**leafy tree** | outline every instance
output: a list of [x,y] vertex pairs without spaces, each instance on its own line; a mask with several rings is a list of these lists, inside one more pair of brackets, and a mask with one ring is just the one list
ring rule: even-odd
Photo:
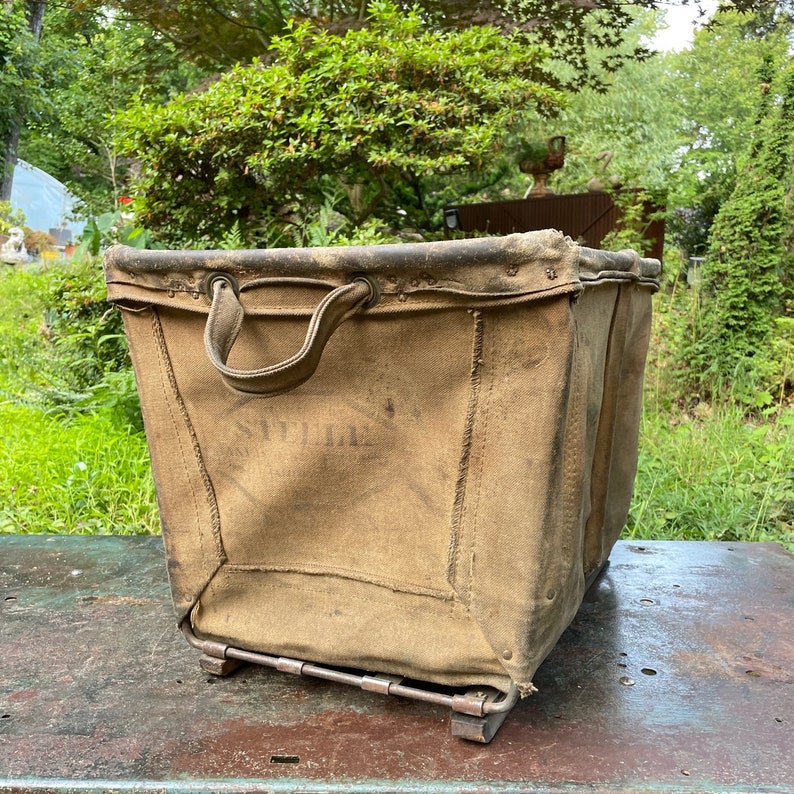
[[696,32],[692,47],[666,56],[669,74],[667,109],[679,119],[679,137],[671,170],[671,198],[674,206],[683,208],[673,220],[672,230],[689,255],[702,255],[706,253],[708,231],[716,215],[733,190],[737,174],[737,162],[747,153],[749,138],[746,131],[754,126],[758,92],[757,75],[765,57],[781,60],[787,54],[792,25],[785,17],[770,17],[769,13],[744,14],[722,11],[715,16],[715,23]]
[[349,195],[344,212],[360,224],[400,185],[408,185],[420,205],[423,175],[478,168],[494,156],[507,129],[529,114],[553,112],[562,100],[545,68],[547,53],[489,27],[471,27],[457,32],[425,30],[418,12],[402,13],[388,2],[373,4],[370,25],[337,37],[306,22],[292,24],[287,34],[273,40],[271,62],[235,67],[202,93],[185,96],[163,108],[139,104],[120,118],[127,152],[139,158],[143,169],[137,211],[142,222],[172,242],[210,238],[236,223],[249,240],[261,236],[263,226],[280,211],[321,204],[325,180],[340,178]]
[[151,101],[163,101],[178,90],[194,84],[197,78],[194,69],[185,66],[172,47],[161,42],[157,51],[149,46],[155,35],[148,27],[119,21],[109,17],[54,6],[48,12],[40,44],[39,60],[42,86],[47,96],[47,103],[35,113],[29,114],[20,142],[20,155],[57,177],[82,198],[91,212],[102,212],[125,192],[130,162],[119,153],[114,117],[136,97],[144,97]]
[[786,69],[782,69],[768,56],[759,72],[759,90],[751,148],[740,170],[735,189],[718,213],[710,233],[710,248],[704,274],[708,295],[702,306],[703,332],[690,354],[704,374],[704,385],[707,390],[720,381],[739,382],[753,359],[762,359],[772,334],[775,318],[783,314],[792,298],[793,277],[791,235],[793,217],[789,195],[793,185],[792,166],[794,151],[794,62],[787,58]]
[[[645,59],[650,52],[642,41],[629,50],[621,45],[638,9],[658,9],[659,0],[597,0],[449,0],[404,0],[398,4],[403,13],[417,8],[426,24],[435,29],[455,30],[470,26],[493,26],[507,33],[522,35],[528,44],[544,44],[553,52],[559,66],[556,73],[561,86],[578,89],[601,85],[605,75],[615,71],[630,59]],[[337,34],[366,25],[368,0],[214,0],[210,2],[195,0],[82,0],[83,8],[111,7],[124,19],[144,22],[189,59],[208,69],[222,70],[262,55],[274,36],[283,33],[290,18],[308,20]],[[774,19],[783,5],[774,0],[725,0],[720,6],[741,10],[764,9],[766,19]],[[684,5],[691,0],[678,0]]]
[[[367,0],[219,0],[209,3],[186,0],[112,0],[110,4],[128,19],[143,20],[190,59],[206,68],[225,69],[239,62],[249,62],[263,53],[273,38],[284,32],[291,18],[308,20],[337,34],[362,27],[368,19]],[[616,0],[603,0],[599,3],[570,2],[564,0],[423,0],[417,4],[406,2],[398,4],[403,14],[417,8],[426,24],[435,29],[453,30],[471,26],[493,26],[510,33],[520,32],[535,44],[543,43],[550,47],[558,60],[567,64],[569,77],[585,83],[599,71],[614,68],[625,58],[613,51],[631,17],[626,5]],[[88,0],[88,5],[107,6],[106,0]],[[644,47],[633,54],[645,55]]]
[[0,62],[2,66],[0,77],[0,165],[2,171],[0,183],[0,201],[7,201],[10,197],[14,167],[16,163],[18,142],[24,119],[43,99],[40,87],[38,64],[38,42],[42,28],[45,4],[42,0],[5,0],[0,8]]
[[[567,135],[566,163],[564,168],[554,174],[552,184],[555,191],[565,193],[586,191],[589,180],[599,176],[607,185],[613,180],[627,187],[641,187],[662,195],[668,190],[677,146],[680,120],[670,99],[673,87],[667,59],[659,54],[642,61],[628,60],[617,74],[606,76],[603,86],[585,88],[571,95],[561,113],[541,129],[526,129],[522,139]],[[623,43],[617,48],[618,54],[627,56],[652,38],[659,24],[658,12],[635,11],[633,24],[625,31]],[[516,191],[521,196],[527,186],[525,180]]]
[[[600,167],[594,156],[607,149],[613,156],[603,176],[618,176],[624,185],[648,188],[658,198],[666,194],[668,233],[688,255],[705,255],[708,235],[713,219],[734,188],[738,164],[746,156],[750,138],[747,131],[754,126],[758,91],[757,73],[766,54],[780,61],[787,54],[791,23],[785,17],[720,11],[713,24],[697,31],[692,46],[679,52],[659,54],[643,62],[629,62],[605,84],[604,90],[586,89],[572,96],[566,108],[544,134],[563,132],[569,137],[565,168],[553,176],[553,188],[559,192],[579,192]],[[625,47],[636,46],[637,38],[652,38],[654,18],[646,12],[638,14],[633,28],[627,29]]]
[[191,61],[210,72],[231,67],[238,62],[249,62],[266,51],[272,38],[285,30],[289,15],[308,17],[311,12],[310,8],[302,8],[300,3],[291,3],[280,0],[215,0],[211,2],[191,0],[86,0],[81,5],[95,13],[101,13],[103,9],[113,8],[118,22],[147,27],[157,35],[145,45],[154,56],[158,46],[164,43]]

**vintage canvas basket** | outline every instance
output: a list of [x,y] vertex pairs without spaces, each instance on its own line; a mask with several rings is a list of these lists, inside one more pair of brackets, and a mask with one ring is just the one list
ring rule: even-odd
[[[212,657],[258,661],[295,672],[315,674],[318,664],[391,674],[449,686],[481,685],[512,694],[533,692],[532,676],[578,610],[588,577],[600,569],[625,523],[635,475],[642,378],[659,263],[626,251],[610,253],[582,248],[555,231],[485,239],[367,247],[232,251],[144,251],[114,246],[104,259],[109,296],[123,311],[149,440],[175,609],[192,642]],[[400,691],[396,679],[364,676],[359,684],[381,691]],[[458,710],[483,713],[459,701]]]

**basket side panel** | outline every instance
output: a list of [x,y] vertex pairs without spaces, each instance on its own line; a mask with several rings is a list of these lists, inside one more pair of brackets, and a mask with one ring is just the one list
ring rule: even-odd
[[583,563],[586,575],[598,568],[607,558],[611,549],[625,526],[633,490],[637,467],[639,430],[644,372],[650,334],[652,301],[650,291],[633,284],[621,285],[615,310],[605,363],[604,392],[593,466],[592,487],[592,508],[586,528]]

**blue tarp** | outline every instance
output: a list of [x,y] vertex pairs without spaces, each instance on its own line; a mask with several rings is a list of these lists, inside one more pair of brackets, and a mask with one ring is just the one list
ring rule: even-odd
[[33,229],[54,234],[60,244],[76,240],[82,232],[85,222],[72,220],[73,207],[78,199],[59,181],[44,171],[22,160],[18,160],[15,168],[10,201],[12,208],[21,210],[25,216],[25,225]]

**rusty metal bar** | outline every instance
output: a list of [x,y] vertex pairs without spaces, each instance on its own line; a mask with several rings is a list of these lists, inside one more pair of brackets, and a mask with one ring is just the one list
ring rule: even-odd
[[[312,677],[357,687],[367,691],[376,691],[387,694],[447,707],[458,713],[481,717],[493,714],[505,714],[511,710],[518,700],[518,690],[513,684],[500,700],[489,699],[486,693],[480,694],[452,695],[390,681],[385,684],[379,683],[385,679],[376,679],[372,676],[354,674],[304,661],[244,650],[213,641],[205,641],[196,636],[187,621],[183,621],[180,628],[188,643],[208,656],[217,655],[221,658],[232,659],[272,668],[287,673]],[[377,687],[372,683],[377,680]]]

